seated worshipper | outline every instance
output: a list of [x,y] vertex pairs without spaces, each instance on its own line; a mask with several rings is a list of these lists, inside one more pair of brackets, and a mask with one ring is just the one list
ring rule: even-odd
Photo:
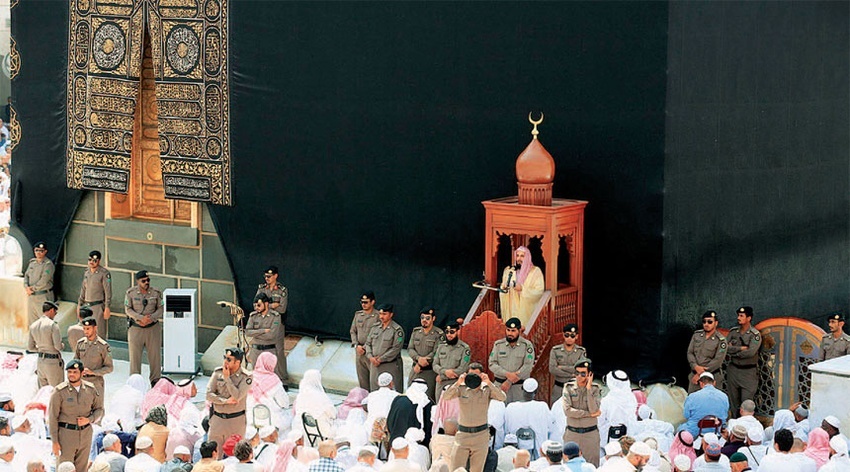
[[102,443],[103,445],[102,451],[94,458],[94,462],[102,461],[108,463],[112,471],[124,471],[124,466],[128,458],[122,454],[122,445],[120,440],[117,435],[110,433],[103,437]]
[[424,470],[428,470],[431,465],[431,459],[430,454],[427,448],[421,444],[425,438],[424,432],[420,429],[416,428],[409,428],[404,437],[407,440],[409,449],[408,457],[408,461],[419,466]]
[[691,460],[687,456],[683,455],[678,455],[673,460],[673,467],[672,472],[689,472],[692,470],[691,465]]
[[141,414],[141,406],[145,396],[150,388],[150,383],[138,374],[131,374],[125,384],[112,394],[107,411],[118,416],[123,431],[128,432],[133,432],[144,423]]
[[170,379],[163,377],[157,381],[154,387],[145,394],[140,410],[142,418],[146,418],[150,409],[158,405],[165,405],[171,397],[177,390],[176,386]]
[[850,441],[844,434],[840,432],[841,423],[839,419],[833,415],[829,415],[823,420],[821,424],[821,428],[825,430],[829,434],[830,438],[837,436],[841,438],[850,445]]
[[370,431],[366,426],[366,412],[362,409],[355,409],[349,411],[347,418],[338,425],[337,430],[337,437],[345,437],[353,450],[358,450],[369,443],[369,435]]
[[734,453],[730,458],[730,468],[731,472],[743,472],[752,471],[748,464],[748,460],[746,456],[741,453]]
[[817,472],[817,465],[813,459],[805,455],[806,444],[798,438],[794,437],[793,444],[790,452],[791,459],[797,464],[798,468],[801,472]]
[[804,454],[815,462],[817,469],[821,468],[828,462],[830,453],[829,448],[829,436],[827,432],[821,428],[818,427],[811,430],[809,434]]
[[306,432],[303,427],[302,415],[306,413],[312,416],[316,421],[323,436],[328,437],[334,437],[335,429],[336,409],[330,397],[326,394],[321,382],[321,373],[315,369],[308,369],[299,384],[299,392],[296,397],[294,405],[294,415],[291,428],[296,431],[302,431],[306,442]]
[[134,445],[136,438],[136,433],[124,433],[118,423],[118,417],[112,413],[104,415],[101,421],[101,426],[97,432],[93,431],[89,460],[93,461],[102,448],[103,439],[106,435],[111,434],[116,435],[121,443],[117,450],[118,452],[122,452],[122,449],[125,444],[130,445]]
[[431,410],[434,405],[428,394],[428,385],[424,378],[414,378],[411,382],[404,394],[409,398],[416,408],[416,418],[425,435],[423,444],[427,444],[430,442],[432,426],[432,415]]
[[181,445],[174,448],[172,456],[174,457],[162,465],[160,472],[191,472],[193,467],[191,460],[192,455],[189,449],[185,446]]
[[38,374],[36,373],[38,365],[38,356],[35,354],[28,354],[19,360],[17,369],[6,381],[2,388],[11,393],[12,398],[18,403],[25,404],[34,397],[40,388]]
[[796,402],[789,407],[789,409],[794,415],[795,421],[797,422],[795,436],[805,441],[806,441],[811,430],[811,426],[808,419],[809,413],[808,409],[800,402]]
[[379,388],[369,394],[366,398],[368,412],[366,422],[366,427],[371,429],[375,421],[381,418],[385,418],[388,416],[392,402],[399,393],[394,389],[393,376],[388,372],[384,372],[378,376],[378,382]]
[[[782,429],[790,430],[792,434],[796,434],[796,422],[791,411],[786,409],[778,410],[774,413],[773,422],[771,428],[774,433]],[[768,446],[768,450],[772,455],[772,450],[774,447],[772,439],[764,442]]]
[[192,403],[192,399],[197,395],[197,388],[192,378],[182,380],[177,384],[175,393],[166,401],[165,405],[168,415],[168,422],[170,427],[177,424],[179,421],[181,412],[185,407],[190,405],[197,409]]
[[694,438],[692,434],[685,430],[677,432],[669,450],[668,455],[675,460],[676,457],[681,455],[686,456],[690,460],[689,464],[693,464],[696,459],[696,452],[694,448]]
[[167,411],[164,405],[157,405],[150,409],[146,417],[146,424],[140,428],[136,442],[138,454],[138,437],[146,436],[152,441],[152,448],[148,453],[157,461],[161,464],[166,461],[166,456],[165,449],[170,430],[167,426]]
[[32,434],[41,439],[47,439],[46,413],[54,387],[47,385],[37,391],[36,395],[26,405],[24,409],[24,413],[29,420],[32,428]]
[[728,416],[729,404],[728,398],[726,394],[715,387],[714,375],[709,372],[703,372],[699,378],[699,382],[700,390],[694,392],[688,395],[685,401],[683,414],[686,419],[686,423],[680,426],[679,430],[687,430],[694,437],[699,436],[698,422],[705,417],[711,415],[715,416],[725,423]]
[[319,454],[317,449],[313,447],[299,446],[296,453],[297,463],[290,465],[290,470],[294,472],[307,472],[310,464],[320,458]]
[[38,438],[36,435],[32,434],[31,425],[28,418],[24,415],[17,415],[11,419],[11,426],[14,432],[11,437],[11,442],[16,452],[15,456],[11,462],[13,469],[18,470],[24,470],[29,461],[48,457],[52,451],[52,444],[50,440]]
[[756,405],[752,400],[744,400],[739,409],[739,417],[735,419],[729,419],[727,427],[730,431],[735,424],[743,424],[749,432],[753,428],[758,428],[763,434],[764,430],[763,425],[754,417]]
[[704,448],[705,453],[697,458],[693,465],[694,472],[701,472],[718,471],[729,472],[730,470],[729,458],[721,453],[721,444],[716,442],[712,442],[705,445]]
[[598,419],[600,434],[600,447],[604,447],[612,438],[611,428],[621,425],[626,426],[626,434],[633,435],[636,421],[637,401],[632,392],[630,382],[626,373],[621,370],[617,370],[608,373],[604,379],[609,389],[608,393],[602,398],[599,407],[601,413]]
[[520,441],[519,447],[531,451],[536,451],[537,447],[548,438],[549,421],[549,409],[545,402],[534,400],[539,385],[536,379],[530,378],[524,381],[522,387],[524,396],[522,400],[507,405],[504,414],[504,432],[516,434],[519,438],[521,429],[533,432],[533,436],[530,440]]
[[500,289],[506,293],[500,293],[501,319],[506,320],[515,317],[521,321],[522,326],[526,326],[530,320],[535,306],[545,290],[544,278],[541,269],[533,264],[531,253],[525,246],[521,246],[515,250],[515,266],[509,266],[504,269]]
[[646,468],[654,469],[657,472],[670,472],[672,469],[671,461],[665,452],[659,450],[658,442],[653,438],[648,438],[644,441],[654,451]]
[[292,414],[289,397],[279,377],[275,372],[277,364],[277,357],[270,351],[264,351],[258,355],[252,376],[252,381],[247,399],[247,424],[254,424],[254,407],[258,405],[264,405],[269,409],[272,424],[282,433],[288,433],[292,423]]
[[553,440],[561,440],[563,437],[563,433],[566,429],[567,423],[564,407],[564,397],[560,396],[551,406],[549,416],[550,421],[548,439]]
[[610,461],[624,460],[624,454],[619,442],[617,441],[610,441],[603,449],[604,453],[604,457],[600,458],[600,466],[605,464]]
[[136,452],[134,456],[127,460],[124,467],[124,472],[159,472],[162,463],[155,459],[151,454],[153,452],[154,444],[153,440],[147,436],[141,435],[137,437],[135,445]]
[[791,457],[791,451],[794,441],[794,435],[789,429],[781,429],[774,432],[773,447],[774,451],[765,455],[758,467],[758,471],[769,472],[800,472],[799,464]]
[[530,456],[527,450],[520,449],[516,454],[513,460],[513,468],[511,472],[524,472],[529,471]]
[[667,451],[672,443],[674,434],[674,430],[673,425],[667,422],[655,419],[655,411],[649,406],[644,404],[638,407],[638,420],[635,424],[635,431],[633,435],[637,440],[644,441],[649,438],[653,438],[658,442],[659,450],[663,451]]
[[15,405],[11,394],[7,392],[2,392],[0,395],[0,417],[3,417],[9,419],[14,416],[15,409]]
[[272,425],[268,425],[260,428],[258,435],[260,438],[260,442],[254,449],[254,462],[255,462],[267,468],[272,466],[274,462],[278,447],[278,432]]
[[225,472],[262,472],[266,469],[263,466],[252,461],[253,455],[253,451],[249,443],[244,440],[240,440],[235,445],[233,451],[234,456],[239,462],[225,466]]
[[193,467],[193,472],[223,472],[225,466],[219,461],[215,459],[218,457],[218,444],[214,441],[205,441],[199,447],[201,458]]
[[391,453],[393,458],[385,463],[381,468],[381,472],[424,472],[425,469],[422,469],[419,465],[408,460],[409,453],[410,451],[408,441],[402,437],[397,437],[392,442],[392,449]]
[[334,442],[331,440],[323,440],[318,445],[319,459],[310,464],[308,468],[308,472],[344,472],[343,467],[335,460],[337,453]]
[[592,464],[587,463],[581,455],[580,448],[578,444],[572,441],[568,441],[563,447],[564,461],[564,470],[571,472],[587,472],[597,470]]
[[[544,469],[550,465],[546,457],[546,451],[551,445],[556,444],[560,444],[560,441],[555,441],[547,440],[542,442],[535,455],[539,456],[539,457],[531,461],[528,466],[528,469],[532,471],[540,471]],[[520,450],[527,450],[520,447]],[[533,457],[530,452],[529,452],[530,457]]]
[[349,469],[357,464],[357,454],[351,449],[351,445],[347,437],[337,436],[335,440],[337,455],[335,459],[345,470]]
[[565,470],[561,463],[563,459],[563,446],[560,442],[554,441],[549,441],[543,455],[547,462],[547,466],[540,470],[547,472],[559,472]]
[[[458,430],[458,422],[456,418],[450,418],[445,421],[442,433],[439,432],[432,437],[429,445],[431,452],[432,463],[437,461],[444,457],[448,463],[451,459],[451,451],[454,441],[454,437]],[[514,435],[514,447],[516,444],[516,439]]]
[[389,440],[391,441],[398,437],[403,437],[409,428],[422,428],[416,416],[416,407],[407,395],[399,395],[393,399],[387,418],[387,429],[389,433]]
[[360,410],[365,412],[363,402],[364,399],[368,396],[369,392],[365,389],[358,387],[356,387],[350,390],[346,398],[337,410],[337,420],[346,420],[349,412],[353,410]]
[[281,441],[276,452],[272,466],[266,468],[266,472],[292,472],[296,470],[296,468],[290,466],[298,462],[293,455],[297,446],[295,442],[289,439]]
[[504,440],[504,446],[496,451],[498,459],[497,464],[497,472],[508,472],[513,469],[513,459],[519,450],[517,447],[518,443],[518,439],[515,434],[507,433]]
[[828,463],[821,468],[819,472],[842,472],[850,470],[850,458],[848,458],[848,450],[847,443],[837,436],[830,438],[829,444],[831,457]]
[[223,457],[219,460],[226,468],[227,466],[237,464],[239,461],[235,456],[234,450],[237,443],[242,440],[242,436],[238,434],[234,434],[227,437],[222,447]]
[[630,446],[628,454],[623,460],[607,462],[596,470],[603,472],[630,472],[636,470],[642,470],[649,461],[653,451],[648,445],[640,441],[636,441]]
[[748,431],[745,445],[737,450],[747,457],[749,466],[754,470],[758,470],[759,465],[768,450],[766,445],[762,444],[764,437],[763,429],[753,428]]
[[178,423],[175,427],[169,430],[165,452],[166,452],[166,460],[170,461],[173,457],[175,449],[182,446],[188,449],[190,453],[194,450],[194,446],[204,435],[204,431],[199,425],[201,421],[200,413],[194,405],[190,404],[181,411],[181,415]]
[[[444,428],[445,421],[449,419],[457,419],[459,416],[459,399],[455,398],[443,400],[441,395],[436,407],[432,409],[432,436],[435,436],[440,428]],[[448,388],[447,385],[444,390]]]
[[[491,399],[489,405],[487,413],[488,423],[491,426],[496,430],[494,439],[494,446],[496,449],[501,448],[504,444],[504,438],[506,433],[505,426],[505,420],[506,404],[504,400]],[[476,363],[472,363],[470,366],[474,365]]]
[[729,439],[726,444],[722,446],[722,454],[728,457],[730,457],[742,447],[746,446],[746,440],[748,432],[746,428],[743,424],[735,424],[729,431]]
[[357,464],[347,470],[350,472],[374,472],[378,469],[375,467],[378,466],[377,459],[377,447],[371,446],[366,446],[360,449],[357,456]]

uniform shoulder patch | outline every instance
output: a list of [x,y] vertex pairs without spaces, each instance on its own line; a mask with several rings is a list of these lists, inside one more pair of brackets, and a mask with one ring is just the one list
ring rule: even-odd
[[252,383],[252,378],[250,377],[249,376],[246,380],[246,384],[251,385]]
[[530,345],[526,350],[529,354],[533,353],[533,349]]
[[721,338],[720,347],[721,350],[725,350],[727,346],[726,343],[725,339]]

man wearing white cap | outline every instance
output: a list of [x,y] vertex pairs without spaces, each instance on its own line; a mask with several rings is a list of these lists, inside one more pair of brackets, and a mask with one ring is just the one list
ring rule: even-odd
[[10,419],[14,416],[15,406],[14,402],[10,393],[0,393],[0,416],[5,418]]
[[35,459],[39,459],[50,456],[52,445],[50,441],[46,439],[40,439],[31,432],[32,428],[29,419],[24,415],[17,415],[11,419],[11,426],[14,431],[11,437],[11,441],[16,451],[15,459],[11,462],[16,470],[23,470],[29,460]]
[[162,464],[151,456],[154,444],[152,439],[147,436],[138,436],[135,442],[136,453],[132,458],[128,459],[125,465],[125,472],[158,472]]
[[691,461],[689,457],[683,454],[680,454],[673,459],[673,468],[674,466],[673,472],[687,472],[691,471]]
[[600,461],[600,465],[604,465],[610,462],[615,462],[620,460],[624,460],[622,447],[618,441],[614,440],[605,445],[605,447],[603,448],[605,455]]
[[393,458],[386,463],[381,469],[381,472],[423,472],[423,469],[419,466],[409,461],[408,462],[409,448],[409,444],[406,439],[399,437],[393,440],[391,445]]
[[828,463],[823,466],[818,472],[844,472],[850,470],[850,458],[848,458],[848,445],[838,437],[833,437],[829,443],[831,457]]
[[159,472],[191,472],[192,468],[191,457],[191,453],[186,445],[180,445],[175,448],[173,452],[173,458],[162,465]]
[[822,422],[821,427],[829,434],[830,438],[837,437],[841,438],[850,448],[850,440],[848,440],[847,436],[840,432],[841,424],[840,420],[836,417],[832,415],[828,415]]
[[366,402],[368,410],[365,426],[370,432],[374,422],[381,418],[387,418],[392,402],[399,394],[393,387],[394,385],[392,373],[384,372],[379,375],[377,380],[379,388],[369,394],[366,398]]
[[523,431],[525,439],[519,442],[519,447],[534,452],[538,446],[548,438],[549,416],[549,409],[545,402],[533,400],[539,385],[536,379],[530,378],[523,381],[522,387],[523,391],[523,399],[519,401],[508,404],[505,410],[505,420],[504,427],[505,433],[512,433],[520,436],[519,430],[524,429],[533,431],[533,436],[529,441],[527,431]]
[[9,438],[4,437],[0,439],[0,471],[13,471],[12,461],[14,458],[16,451],[14,446]]
[[680,426],[679,430],[687,430],[696,438],[699,434],[698,422],[706,416],[716,416],[725,425],[728,416],[729,402],[727,395],[723,392],[715,388],[715,380],[714,375],[707,371],[700,374],[699,380],[700,390],[689,394],[685,401],[683,415],[686,419],[686,423]]
[[[532,471],[540,471],[548,467],[549,463],[546,457],[546,450],[553,444],[559,443],[559,441],[551,440],[544,440],[536,452],[537,459],[531,460],[527,468]],[[527,451],[529,452],[529,457],[532,457],[531,451]],[[524,448],[519,450],[525,450]]]
[[278,435],[276,428],[270,425],[267,425],[259,429],[260,442],[254,449],[254,461],[270,469],[274,464],[278,447],[277,443]]
[[110,470],[115,471],[123,471],[128,458],[121,454],[122,446],[118,436],[110,433],[105,435],[102,440],[103,451],[95,457],[95,461],[100,461],[107,462],[110,466]]
[[764,432],[763,428],[757,428],[753,427],[747,430],[747,434],[746,445],[740,448],[738,451],[747,457],[749,465],[754,470],[758,470],[758,466],[767,453],[767,446],[762,443],[764,439]]
[[628,454],[624,460],[614,461],[609,461],[598,469],[601,472],[630,472],[642,469],[649,461],[652,454],[652,450],[649,445],[641,441],[636,441],[630,448]]
[[636,422],[634,431],[629,432],[629,435],[634,437],[638,440],[644,440],[651,437],[656,439],[658,443],[658,449],[662,451],[667,451],[672,443],[675,432],[674,428],[672,424],[655,418],[656,414],[652,408],[643,403],[638,409],[638,421]]

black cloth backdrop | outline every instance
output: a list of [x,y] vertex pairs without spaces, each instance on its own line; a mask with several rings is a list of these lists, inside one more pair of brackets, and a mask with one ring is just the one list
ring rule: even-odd
[[[211,207],[211,214],[230,260],[241,304],[247,307],[265,266],[276,263],[290,292],[288,330],[345,338],[360,290],[373,289],[381,302],[395,303],[397,320],[410,332],[423,305],[435,306],[440,321],[464,315],[477,294],[469,284],[480,277],[483,266],[483,200],[516,194],[514,160],[530,140],[529,111],[546,113],[539,138],[557,160],[556,197],[588,199],[585,271],[585,339],[592,355],[603,367],[621,358],[623,350],[633,355],[616,366],[651,375],[654,350],[644,340],[658,329],[660,308],[661,224],[668,4],[662,2],[452,3],[367,2],[357,3],[239,1],[230,3],[230,39],[233,207]],[[13,31],[23,63],[13,91],[24,139],[15,154],[16,222],[30,240],[44,239],[53,249],[61,243],[81,194],[64,188],[67,12],[55,2],[28,0],[13,8]],[[604,348],[617,341],[619,352]]]

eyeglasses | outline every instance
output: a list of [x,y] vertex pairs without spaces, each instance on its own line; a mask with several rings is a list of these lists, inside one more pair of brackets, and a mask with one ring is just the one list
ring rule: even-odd
[[421,315],[420,318],[422,320],[427,320],[431,319],[431,315]]
[[712,320],[704,320],[703,323],[704,325],[709,324],[707,325],[713,324],[716,322]]
[[563,335],[567,338],[575,338],[578,336],[574,333],[568,333]]
[[34,252],[39,253],[44,253],[48,251],[45,249],[35,249]]
[[272,275],[268,274],[265,274],[263,277],[266,279],[272,278]]
[[224,357],[223,355],[223,359],[229,362],[232,362],[236,359],[232,357],[228,357],[226,354]]
[[149,277],[144,279],[139,279],[138,282],[141,283],[149,283],[150,281]]
[[449,334],[453,334],[458,332],[458,330],[456,329],[447,329],[446,328],[445,333]]
[[89,256],[88,261],[97,261],[100,259],[95,257],[94,257],[90,257]]
[[359,302],[363,305],[365,305],[369,303],[371,301],[366,300],[362,300]]
[[588,373],[589,372],[578,372],[575,374],[579,377],[587,377]]

